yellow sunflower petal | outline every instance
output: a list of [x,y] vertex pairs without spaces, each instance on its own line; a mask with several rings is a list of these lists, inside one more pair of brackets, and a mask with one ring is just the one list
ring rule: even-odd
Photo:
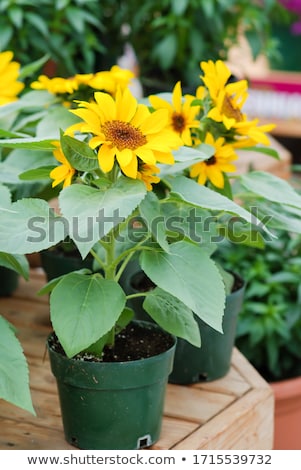
[[127,148],[120,151],[117,148],[116,151],[116,157],[119,164],[121,168],[122,169],[128,165],[129,165],[134,155],[132,150]]
[[116,119],[116,113],[117,113],[115,100],[112,97],[112,96],[107,93],[100,92],[96,92],[95,91],[94,96],[96,102],[99,107],[98,109],[100,114],[103,116],[103,120],[112,120]]
[[148,164],[155,164],[156,162],[155,155],[154,157],[154,152],[150,149],[146,148],[146,146],[144,146],[137,149],[136,152],[139,158],[143,161]]
[[126,166],[123,167],[122,170],[125,175],[131,178],[137,179],[137,175],[138,165],[137,158],[132,158],[131,162]]
[[224,186],[224,177],[222,173],[217,166],[213,165],[209,165],[206,169],[208,179],[212,182],[215,187],[222,189]]
[[136,99],[128,88],[126,88],[123,93],[119,90],[117,91],[116,98],[116,106],[117,110],[116,115],[116,119],[127,122],[130,122],[135,114],[138,104]]
[[161,131],[167,125],[168,121],[168,113],[166,109],[159,109],[150,114],[149,115],[141,124],[140,129],[141,131],[144,135],[155,134]]
[[99,165],[102,171],[106,173],[112,170],[114,164],[115,156],[115,150],[105,144],[104,144],[99,148],[98,153],[98,159]]
[[170,103],[160,97],[155,95],[152,95],[148,98],[151,105],[154,109],[166,108],[167,109],[170,111],[174,110],[173,109]]
[[179,80],[174,87],[172,95],[172,100],[173,106],[176,111],[176,112],[180,113],[182,108],[182,93],[181,84]]

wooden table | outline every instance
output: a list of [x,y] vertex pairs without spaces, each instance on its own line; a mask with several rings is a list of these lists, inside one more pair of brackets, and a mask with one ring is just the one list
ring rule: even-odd
[[[168,385],[162,432],[160,439],[152,449],[182,449],[186,450],[209,449],[240,449],[267,450],[272,449],[274,401],[271,388],[239,352],[234,350],[231,370],[227,376],[214,382],[189,386]],[[29,283],[20,279],[18,288],[11,298],[0,298],[0,313],[17,327],[18,335],[29,363],[31,388],[36,417],[0,399],[0,449],[47,450],[75,450],[64,439],[55,380],[52,375],[45,349],[45,340],[50,330],[48,296],[38,297],[36,293],[45,281],[44,274],[41,268],[32,269]]]

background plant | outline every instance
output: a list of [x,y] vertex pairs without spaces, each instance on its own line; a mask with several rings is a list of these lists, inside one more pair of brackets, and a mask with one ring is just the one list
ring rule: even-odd
[[123,53],[123,42],[120,24],[120,11],[118,12],[118,1],[110,0],[103,1],[90,0],[0,0],[0,50],[13,50],[17,61],[23,64],[28,64],[46,55],[50,59],[56,63],[56,75],[67,76],[82,72],[88,73],[98,70],[107,69],[116,62],[116,58]]
[[228,50],[239,41],[239,33],[244,32],[255,59],[259,53],[263,53],[270,57],[277,53],[276,41],[271,35],[271,19],[278,11],[282,11],[281,6],[277,0],[266,0],[259,2],[251,2],[247,0],[190,0],[166,0],[156,1],[150,0],[142,2],[131,0],[122,5],[125,11],[124,18],[129,27],[128,32],[128,40],[133,46],[138,58],[142,83],[146,86],[170,89],[170,84],[174,82],[174,77],[182,81],[183,86],[190,87],[196,85],[200,61],[211,59],[227,59]]
[[277,230],[276,234],[278,238],[267,242],[264,249],[255,249],[251,251],[243,244],[227,245],[219,252],[224,267],[237,270],[247,282],[244,301],[238,320],[236,345],[255,367],[267,380],[272,381],[298,376],[301,372],[301,288],[300,284],[301,270],[301,236]]

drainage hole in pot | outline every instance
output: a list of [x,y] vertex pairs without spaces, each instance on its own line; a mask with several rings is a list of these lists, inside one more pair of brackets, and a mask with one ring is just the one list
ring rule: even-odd
[[76,437],[71,437],[71,444],[75,446],[78,446],[78,441]]
[[146,435],[138,439],[138,444],[137,448],[140,449],[147,447],[151,445],[151,437],[150,435]]
[[198,375],[198,380],[201,382],[207,381],[208,378],[206,373],[202,373]]

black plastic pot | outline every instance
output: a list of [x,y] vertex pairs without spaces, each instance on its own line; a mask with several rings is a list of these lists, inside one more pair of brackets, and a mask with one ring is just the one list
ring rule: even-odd
[[[176,338],[172,338],[172,347],[163,353],[149,358],[125,362],[89,362],[70,359],[54,350],[48,345],[52,371],[57,381],[64,429],[66,440],[73,445],[82,449],[117,450],[130,450],[148,447],[158,440],[160,435],[166,387],[169,375],[172,369]],[[155,324],[139,322],[146,328],[153,330],[158,328]]]
[[[221,378],[227,374],[230,368],[233,348],[235,343],[237,320],[242,304],[244,296],[245,286],[243,280],[236,275],[236,290],[226,297],[226,302],[223,320],[223,334],[218,332],[203,322],[202,320],[195,316],[197,322],[200,329],[202,345],[198,348],[192,345],[182,338],[178,338],[175,355],[173,370],[169,377],[169,382],[176,384],[189,384],[201,382],[208,382]],[[128,274],[124,280],[124,288],[127,293],[134,293],[151,287],[146,278],[145,274],[138,267],[133,265],[132,270]],[[153,321],[150,317],[144,310],[142,306],[142,300],[139,298],[134,298],[130,300],[130,305],[135,312],[135,317],[140,320]]]
[[245,286],[241,280],[240,288],[226,297],[226,302],[223,320],[223,335],[210,327],[197,317],[195,317],[200,329],[202,345],[201,348],[196,348],[186,341],[180,338],[178,340],[175,355],[173,371],[169,378],[169,383],[180,384],[188,384],[200,382],[209,382],[224,377],[230,370],[232,353],[235,342],[237,320],[243,301]]
[[13,270],[7,268],[3,266],[0,266],[0,295],[1,297],[6,296],[11,296],[18,286],[19,276],[19,274]]

